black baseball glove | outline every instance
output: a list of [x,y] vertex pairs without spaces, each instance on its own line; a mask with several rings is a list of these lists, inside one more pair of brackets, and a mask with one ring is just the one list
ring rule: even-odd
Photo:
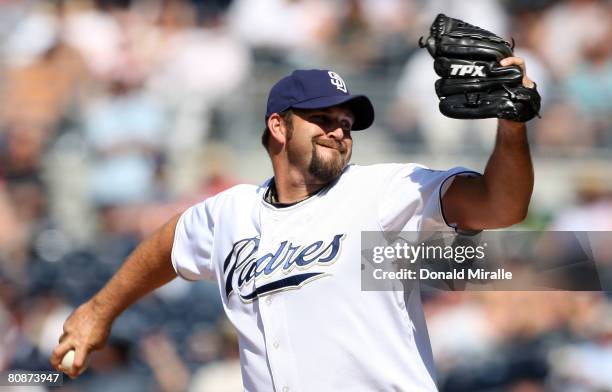
[[503,39],[488,31],[456,19],[439,14],[431,25],[430,35],[425,41],[419,40],[419,45],[426,48],[434,59],[434,70],[441,77],[435,84],[436,93],[440,99],[439,108],[443,115],[453,118],[466,119],[500,118],[523,122],[531,119],[539,113],[541,98],[535,87],[531,88],[524,87],[522,83],[523,76],[521,68],[517,66],[501,66],[499,62],[504,58],[513,56],[513,46]]

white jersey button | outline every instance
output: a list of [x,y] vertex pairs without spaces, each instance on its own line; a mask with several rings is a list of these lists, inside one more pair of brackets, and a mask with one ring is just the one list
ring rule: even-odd
[[290,390],[291,389],[287,386],[283,386],[282,391],[285,392],[289,392]]
[[266,298],[265,302],[267,305],[271,305],[272,301],[273,300],[269,297],[267,298]]
[[279,341],[275,341],[273,344],[273,347],[277,349],[278,349],[280,345]]

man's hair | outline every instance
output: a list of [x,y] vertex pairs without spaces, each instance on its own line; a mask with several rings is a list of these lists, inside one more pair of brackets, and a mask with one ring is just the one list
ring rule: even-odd
[[[293,114],[292,109],[288,109],[279,113],[279,114],[283,121],[286,125],[288,132],[292,132],[293,128],[292,118]],[[263,132],[261,139],[262,144],[267,151],[269,151],[269,141],[271,133],[267,125]]]

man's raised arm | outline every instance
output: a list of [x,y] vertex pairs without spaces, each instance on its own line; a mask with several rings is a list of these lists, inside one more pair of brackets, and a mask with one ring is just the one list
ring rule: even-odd
[[[457,224],[460,229],[491,229],[505,227],[518,223],[524,219],[527,213],[533,187],[534,177],[527,136],[525,123],[500,119],[498,123],[497,136],[494,149],[485,169],[484,176],[475,178],[461,177],[456,177],[442,199],[442,207],[448,222]],[[520,66],[523,72],[523,85],[528,88],[533,88],[534,84],[526,75],[525,65],[523,59],[516,57],[509,57],[501,61],[502,66],[515,65]]]
[[78,307],[66,321],[63,327],[64,332],[50,359],[52,366],[58,370],[63,357],[69,350],[75,350],[75,359],[70,377],[76,377],[82,368],[89,353],[104,346],[110,333],[112,324],[117,317],[129,306],[145,295],[174,279],[176,275],[171,262],[171,254],[175,231],[179,215],[171,219],[151,236],[143,241],[130,255],[122,266],[106,285],[94,296],[90,300]]

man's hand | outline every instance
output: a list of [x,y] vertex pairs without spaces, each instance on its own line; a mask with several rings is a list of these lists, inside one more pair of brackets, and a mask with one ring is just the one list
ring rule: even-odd
[[[512,65],[520,67],[523,76],[522,79],[522,85],[527,88],[532,89],[536,87],[535,83],[528,77],[525,62],[523,58],[514,56],[505,58],[500,61],[500,65],[505,66],[512,66]],[[520,122],[516,122],[511,120],[499,119],[499,128],[502,132],[505,130],[511,131],[514,129],[518,129],[519,131],[523,129]]]
[[81,372],[85,364],[87,356],[94,350],[101,349],[105,344],[109,336],[112,324],[112,320],[105,317],[97,308],[93,299],[77,308],[65,322],[63,328],[64,332],[60,338],[59,343],[53,351],[50,360],[53,367],[59,371],[65,371],[60,367],[62,359],[67,352],[71,350],[75,350],[75,358],[71,371],[67,374],[72,378],[76,378]]

